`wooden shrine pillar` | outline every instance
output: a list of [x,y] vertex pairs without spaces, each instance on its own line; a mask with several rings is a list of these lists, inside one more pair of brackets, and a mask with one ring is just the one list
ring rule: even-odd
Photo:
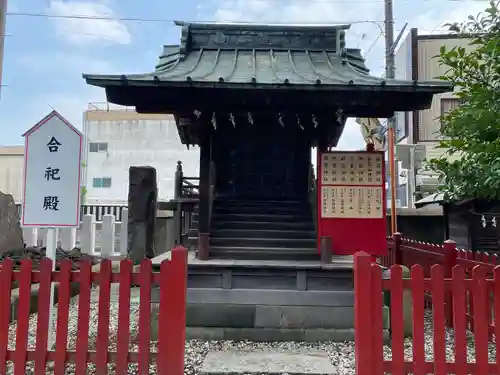
[[[318,245],[322,264],[323,263],[329,264],[332,260],[332,243],[333,239],[329,236],[321,236],[323,237],[316,239],[320,241]],[[321,159],[320,157],[321,153],[328,151],[328,133],[323,123],[322,126],[320,125],[319,131],[321,135],[318,140],[317,155],[317,168],[316,175],[319,179],[319,171],[321,167]],[[317,225],[320,225],[320,217],[321,213],[318,208],[317,216],[318,215],[317,221]],[[321,192],[317,191],[317,199],[321,199]],[[316,188],[319,189],[319,181]],[[320,230],[317,228],[318,232]]]
[[199,194],[198,221],[198,248],[197,257],[201,260],[205,260],[209,258],[210,252],[210,202],[211,204],[210,190],[211,150],[211,135],[210,133],[203,136],[200,146],[200,160],[199,169],[200,167]]

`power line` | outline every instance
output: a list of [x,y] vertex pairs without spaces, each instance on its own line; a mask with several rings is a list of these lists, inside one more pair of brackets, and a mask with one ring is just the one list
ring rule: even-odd
[[[24,12],[7,12],[6,16],[31,17],[69,19],[96,20],[134,22],[170,23],[173,20],[161,19],[155,19],[136,17],[121,17],[101,16],[79,15],[56,14]],[[343,4],[348,5],[357,4],[380,3],[384,3],[384,0],[305,0],[271,0],[277,2],[299,2],[331,4]],[[425,2],[480,2],[487,3],[491,0],[419,0]],[[358,23],[371,22],[369,21],[353,21],[349,22],[343,21],[333,21],[328,23],[340,24],[347,23],[353,24]],[[415,0],[398,0],[401,2],[415,2]],[[228,23],[247,23],[240,21],[228,21]],[[199,21],[206,23],[212,23],[215,21]],[[374,22],[384,22],[380,20]],[[306,23],[310,25],[315,23]],[[252,0],[244,0],[249,2]]]
[[7,12],[6,15],[9,16],[34,17],[48,18],[65,19],[95,20],[118,21],[143,22],[172,22],[172,20],[160,19],[151,19],[128,17],[123,17],[96,16],[78,15],[68,15],[58,14],[38,13],[15,12]]
[[[123,17],[96,16],[78,15],[64,15],[58,14],[36,13],[12,12],[8,12],[7,16],[41,17],[44,18],[68,19],[81,20],[95,20],[131,22],[149,22],[170,23],[174,20],[160,19],[149,19],[145,18]],[[292,24],[303,25],[320,25],[343,24],[352,24],[369,23],[380,24],[384,22],[381,20],[348,20],[346,21],[342,21],[316,22],[295,22]],[[239,24],[258,24],[256,23],[251,23],[243,21],[225,21],[222,23]],[[287,25],[291,22],[273,22],[271,23],[265,23],[271,25]],[[208,21],[197,21],[194,22],[215,24],[223,22],[217,22],[212,20]]]
[[375,40],[372,43],[365,54],[364,59],[365,57],[365,60],[368,55],[376,45],[382,35],[384,35],[383,33],[379,33]]

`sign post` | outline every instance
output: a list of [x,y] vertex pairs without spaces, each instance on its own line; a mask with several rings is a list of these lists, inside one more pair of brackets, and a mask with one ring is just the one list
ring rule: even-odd
[[386,225],[385,170],[384,156],[383,152],[372,151],[370,147],[368,151],[339,151],[318,153],[318,244],[320,244],[322,236],[331,238],[331,252],[338,255],[352,255],[359,251],[363,251],[375,257],[385,255],[387,251],[386,238]]
[[[57,239],[57,228],[65,228],[78,227],[80,220],[81,172],[82,145],[83,135],[56,111],[52,112],[25,133],[24,176],[21,226],[26,227],[47,228],[46,257],[52,260],[52,266],[55,271]],[[52,348],[52,334],[53,330],[52,311],[54,303],[54,282],[51,286],[50,316],[48,330],[48,347]]]

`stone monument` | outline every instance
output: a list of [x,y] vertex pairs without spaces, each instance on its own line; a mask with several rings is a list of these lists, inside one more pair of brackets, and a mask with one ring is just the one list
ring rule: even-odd
[[20,220],[17,206],[12,195],[0,192],[0,254],[7,252],[19,251],[22,252],[24,248],[24,245],[22,231],[20,225]]
[[151,167],[130,167],[129,172],[128,218],[128,230],[127,249],[128,257],[136,263],[146,258],[153,258],[155,255],[155,229],[157,205],[157,181],[155,168]]

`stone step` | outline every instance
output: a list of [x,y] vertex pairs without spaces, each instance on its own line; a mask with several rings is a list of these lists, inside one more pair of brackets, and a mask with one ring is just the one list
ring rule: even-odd
[[284,230],[262,229],[217,229],[212,231],[212,236],[215,238],[269,238],[310,239],[316,239],[316,232],[309,230]]
[[212,221],[212,226],[213,230],[225,229],[223,230],[232,229],[257,230],[281,230],[314,231],[315,229],[314,223],[311,221],[307,222],[279,221],[259,221],[255,220],[243,221],[233,221],[226,219],[216,220]]
[[228,350],[230,351],[208,352],[204,360],[201,371],[202,375],[255,374],[271,374],[275,375],[280,374],[336,375],[337,372],[330,359],[327,351],[309,350],[300,352],[272,351],[246,351]]
[[211,257],[222,259],[244,259],[267,260],[294,260],[298,261],[303,260],[315,260],[319,259],[319,254],[315,248],[304,248],[296,247],[298,248],[282,247],[259,247],[251,246],[253,247],[237,246],[232,245],[230,246],[211,246],[210,251]]
[[277,207],[296,206],[301,206],[306,207],[310,205],[308,200],[244,200],[246,199],[237,200],[215,199],[213,204],[216,206],[226,206],[249,207],[264,207],[273,206]]
[[311,207],[297,206],[236,206],[214,205],[214,213],[231,214],[231,213],[242,214],[277,214],[302,215],[306,214],[310,216],[311,214]]
[[229,214],[214,213],[212,216],[212,221],[215,223],[219,221],[241,221],[264,222],[304,222],[306,223],[311,222],[312,224],[312,219],[310,215],[304,214],[295,215],[287,214],[237,214],[233,213]]
[[214,247],[221,246],[232,247],[230,246],[241,247],[274,248],[272,247],[281,248],[316,248],[316,238],[263,238],[258,236],[245,238],[237,237],[222,237],[212,236],[209,243]]

